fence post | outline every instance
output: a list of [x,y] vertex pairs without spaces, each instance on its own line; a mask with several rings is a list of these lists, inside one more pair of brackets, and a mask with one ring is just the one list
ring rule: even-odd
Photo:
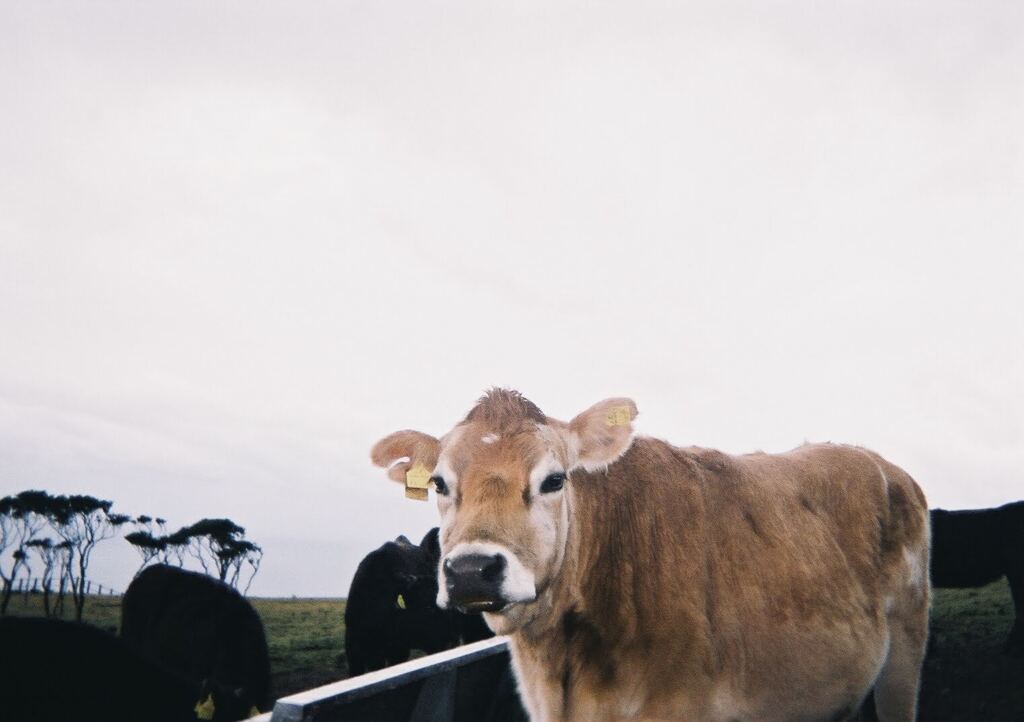
[[452,722],[454,717],[454,706],[456,687],[457,669],[450,669],[425,679],[422,686],[416,703],[410,716],[410,722]]

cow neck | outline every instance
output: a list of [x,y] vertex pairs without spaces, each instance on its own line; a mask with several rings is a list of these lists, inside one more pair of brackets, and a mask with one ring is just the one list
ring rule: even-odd
[[[667,617],[704,635],[711,624],[705,594],[709,572],[705,565],[704,476],[690,457],[662,441],[642,438],[608,471],[574,473],[569,492],[569,529],[562,571],[541,597],[539,614],[523,630],[525,639],[548,642],[556,638],[563,644],[585,632],[588,646],[606,648],[626,646],[658,647],[658,640],[651,638]],[[652,478],[650,470],[674,462],[684,467],[674,480]],[[675,549],[659,548],[667,543]]]
[[[575,623],[594,613],[607,623],[601,625],[610,629],[622,628],[619,618],[620,598],[624,592],[623,581],[614,570],[608,570],[609,554],[616,556],[619,551],[609,551],[622,541],[613,532],[624,525],[611,518],[627,511],[613,509],[614,501],[604,497],[602,486],[609,483],[606,473],[575,472],[576,482],[566,490],[569,509],[568,530],[561,570],[541,594],[537,602],[539,608],[532,621],[520,630],[523,641],[530,643],[545,643],[565,637],[567,622],[571,630]],[[593,601],[598,601],[600,609],[591,608]]]

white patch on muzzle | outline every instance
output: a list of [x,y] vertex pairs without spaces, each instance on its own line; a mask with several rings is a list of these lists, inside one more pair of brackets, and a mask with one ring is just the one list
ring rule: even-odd
[[535,579],[533,573],[529,571],[512,551],[505,546],[490,542],[465,542],[456,545],[449,553],[443,556],[438,568],[438,585],[437,606],[443,609],[448,607],[448,593],[444,570],[444,561],[468,554],[478,554],[490,556],[501,554],[506,562],[503,581],[498,589],[502,599],[509,604],[534,601],[536,597]]

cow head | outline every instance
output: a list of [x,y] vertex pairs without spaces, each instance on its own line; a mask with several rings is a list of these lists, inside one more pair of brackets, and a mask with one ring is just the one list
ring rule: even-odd
[[540,409],[517,392],[497,389],[488,392],[454,429],[439,439],[417,431],[399,431],[379,441],[370,453],[375,464],[387,468],[390,479],[405,483],[407,472],[430,471],[441,519],[438,606],[472,612],[482,610],[490,627],[499,634],[513,632],[536,617],[540,610],[538,602],[562,570],[571,521],[573,472],[581,468],[591,472],[608,466],[631,446],[636,406],[630,399],[615,398],[602,401],[566,423],[546,416]]

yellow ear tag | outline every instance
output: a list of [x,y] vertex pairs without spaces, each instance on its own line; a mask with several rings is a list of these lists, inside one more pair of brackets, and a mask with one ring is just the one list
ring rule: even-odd
[[630,423],[631,419],[631,415],[629,407],[625,406],[617,406],[610,410],[606,417],[606,425],[611,426],[626,425]]
[[406,608],[406,603],[402,594],[398,594],[396,600],[398,608],[405,610]]
[[249,717],[254,717],[260,715],[260,711],[254,704],[249,711],[248,714]]
[[421,501],[428,501],[428,489],[410,488],[405,488],[405,494],[406,498]]
[[406,487],[413,489],[428,489],[430,484],[430,472],[426,467],[421,464],[417,464],[406,473]]
[[196,717],[201,720],[211,720],[214,718],[215,710],[215,706],[211,692],[207,697],[205,701],[201,702],[197,702],[194,709]]

